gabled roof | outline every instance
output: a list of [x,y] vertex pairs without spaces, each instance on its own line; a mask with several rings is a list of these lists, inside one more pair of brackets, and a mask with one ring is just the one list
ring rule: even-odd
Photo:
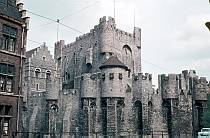
[[27,58],[31,57],[34,52],[37,51],[38,48],[35,48],[26,52],[26,56]]
[[21,14],[19,11],[17,6],[16,5],[16,0],[6,0],[2,2],[0,2],[0,15],[6,16],[11,18],[13,19],[21,22],[22,21]]
[[115,56],[112,56],[98,68],[102,69],[105,68],[109,68],[118,67],[123,68],[127,70],[129,68],[124,64]]

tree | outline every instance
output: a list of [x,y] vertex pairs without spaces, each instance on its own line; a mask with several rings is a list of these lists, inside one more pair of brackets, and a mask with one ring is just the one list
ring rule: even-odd
[[210,95],[208,95],[208,100],[207,107],[204,111],[202,119],[202,126],[206,128],[210,128]]

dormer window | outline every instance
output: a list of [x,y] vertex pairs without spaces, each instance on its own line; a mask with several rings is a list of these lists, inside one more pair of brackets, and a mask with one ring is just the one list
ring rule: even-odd
[[46,73],[46,79],[50,79],[51,75],[51,71],[49,70],[47,70]]
[[41,69],[37,68],[36,70],[35,68],[35,77],[38,78],[41,72]]

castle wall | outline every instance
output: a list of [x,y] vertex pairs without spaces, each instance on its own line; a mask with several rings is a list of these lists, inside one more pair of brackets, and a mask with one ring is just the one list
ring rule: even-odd
[[[184,71],[180,74],[159,75],[158,79],[159,87],[157,91],[153,88],[152,81],[152,75],[147,73],[141,74],[141,32],[140,28],[135,27],[132,34],[116,28],[115,20],[110,17],[107,20],[104,16],[95,27],[88,33],[81,36],[77,37],[75,42],[67,44],[62,40],[55,44],[55,62],[44,47],[42,47],[34,51],[27,61],[26,68],[26,76],[25,78],[28,89],[28,100],[32,99],[29,105],[30,113],[28,119],[33,120],[30,127],[34,129],[36,127],[40,129],[39,125],[35,126],[38,119],[46,118],[47,132],[64,132],[63,137],[73,136],[80,134],[88,137],[94,133],[106,135],[119,135],[123,136],[134,135],[139,135],[143,132],[151,136],[153,130],[154,132],[164,131],[170,135],[175,132],[178,133],[191,133],[192,128],[191,124],[192,120],[192,100],[195,100],[195,106],[204,107],[206,102],[206,95],[209,91],[209,85],[204,78],[199,78],[194,71]],[[199,126],[199,115],[203,111],[195,109],[196,118],[195,121],[198,128]],[[34,72],[38,67],[41,71],[39,77],[35,76]],[[46,115],[41,117],[39,115],[43,108],[47,110]],[[114,56],[118,57],[119,63],[111,63],[117,61],[108,59]],[[50,69],[52,71],[49,79],[46,78],[46,71]],[[45,92],[45,96],[41,95],[36,98],[31,94],[39,94]],[[39,90],[36,89],[37,83],[39,84]],[[42,58],[45,53],[47,58]],[[39,104],[46,104],[46,108],[45,106]]]
[[[106,56],[110,56],[113,54],[117,55],[120,60],[123,61],[126,57],[123,47],[126,45],[130,48],[132,53],[132,57],[130,65],[131,72],[135,72],[139,73],[141,70],[141,61],[140,63],[141,58],[140,39],[140,29],[136,27],[134,31],[135,35],[134,37],[134,35],[116,28],[115,26],[116,26],[113,18],[109,18],[107,21],[105,17],[104,17],[100,19],[100,23],[93,28],[90,32],[81,36],[77,37],[75,42],[68,44],[67,44],[63,46],[63,42],[62,40],[62,44],[58,43],[56,44],[55,48],[58,49],[55,53],[55,57],[62,57],[62,62],[65,59],[72,60],[75,56],[75,60],[76,64],[73,68],[77,68],[76,75],[77,76],[79,76],[86,71],[86,61],[91,62],[92,66],[91,72],[96,72],[100,71],[98,67],[109,57]],[[86,51],[90,51],[92,57],[86,53],[88,52]],[[60,48],[62,51],[61,53],[59,50]]]
[[59,106],[61,115],[61,119],[63,123],[63,129],[64,135],[69,135],[69,131],[71,135],[72,134],[76,132],[79,132],[80,127],[80,121],[82,121],[82,115],[80,111],[79,92],[77,90],[73,89],[69,90],[63,90],[63,92],[60,96]]
[[81,96],[83,98],[89,98],[87,97],[92,98],[96,98],[97,88],[98,87],[99,87],[97,84],[97,76],[98,78],[97,74],[92,74],[86,73],[88,74],[84,74],[83,77],[82,81]]
[[164,100],[165,99],[169,99],[178,98],[178,78],[176,74],[170,74],[167,76],[163,75],[159,76],[161,77],[161,87],[160,85],[162,92]]
[[151,103],[152,101],[152,108],[151,113],[152,111],[151,117],[152,115],[150,122],[151,120],[151,129],[158,132],[164,131],[165,132],[169,131],[167,129],[167,121],[164,117],[163,115],[164,113],[162,109],[163,109],[162,102],[162,97],[160,92],[158,91],[156,92],[152,95]]
[[208,83],[204,77],[199,78],[194,70],[190,70],[190,71],[185,70],[180,74],[170,74],[167,76],[163,75],[159,76],[159,89],[163,97],[163,111],[164,116],[167,121],[168,129],[169,133],[191,133],[192,131],[192,116],[194,116],[194,126],[196,131],[199,131],[201,128],[201,120],[200,116],[202,115],[203,111],[203,105],[204,107],[207,99],[208,87]]

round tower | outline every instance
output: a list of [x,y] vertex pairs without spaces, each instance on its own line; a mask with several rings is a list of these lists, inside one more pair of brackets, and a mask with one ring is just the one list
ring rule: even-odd
[[128,67],[123,64],[116,56],[111,56],[106,62],[99,67],[101,71],[102,75],[101,76],[101,107],[103,116],[102,117],[102,131],[105,136],[109,133],[116,134],[120,132],[120,131],[124,129],[124,123],[123,117],[125,104],[124,101],[126,90],[126,83],[128,75]]
[[128,76],[127,69],[128,71],[128,67],[123,64],[116,56],[113,56],[109,58],[104,64],[99,67],[101,69],[102,75],[101,77],[102,81],[101,86],[102,84],[102,90],[101,97],[105,98],[110,97],[119,97],[123,98],[125,97],[126,85],[126,81]]
[[113,45],[115,44],[114,40],[115,36],[115,30],[116,28],[115,19],[111,17],[107,17],[109,18],[107,20],[105,15],[104,17],[100,19],[100,22],[98,26],[95,26],[95,29],[99,28],[98,29],[100,30],[98,35],[100,42],[99,41],[100,45],[100,53],[109,53],[114,51],[116,49],[113,49]]

